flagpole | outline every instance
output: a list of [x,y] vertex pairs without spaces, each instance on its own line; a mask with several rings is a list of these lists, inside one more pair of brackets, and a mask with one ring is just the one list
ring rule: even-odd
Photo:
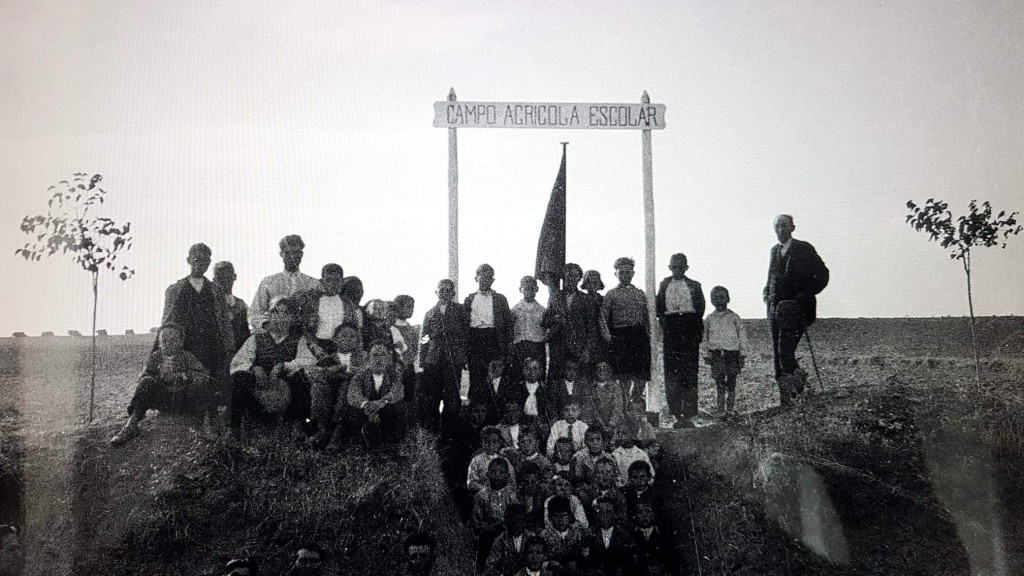
[[[449,128],[449,162],[448,185],[449,190],[448,199],[448,250],[449,254],[448,271],[448,277],[454,284],[457,299],[459,286],[458,225],[458,170],[457,137],[456,128]],[[456,102],[456,95],[453,87],[451,87],[447,98],[448,102]]]
[[[664,397],[664,367],[662,361],[662,336],[658,323],[654,321],[656,317],[655,299],[656,295],[655,258],[655,214],[653,190],[652,147],[651,129],[643,129],[642,134],[642,157],[645,241],[645,260],[646,290],[648,309],[651,362],[651,384],[648,388],[648,411],[651,405],[651,388],[662,392],[654,395],[659,403],[659,409],[664,406],[660,403]],[[650,105],[650,99],[646,89],[641,96],[641,105]]]

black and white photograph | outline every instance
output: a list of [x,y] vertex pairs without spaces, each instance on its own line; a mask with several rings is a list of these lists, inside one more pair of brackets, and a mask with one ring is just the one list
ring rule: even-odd
[[0,6],[0,170],[2,185],[0,316],[0,576],[338,576],[380,574],[411,576],[1013,576],[1024,574],[1024,5],[1014,0],[501,2],[496,0],[240,1],[6,0]]

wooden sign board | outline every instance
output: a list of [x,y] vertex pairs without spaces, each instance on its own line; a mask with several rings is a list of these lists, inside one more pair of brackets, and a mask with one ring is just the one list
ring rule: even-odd
[[474,102],[449,101],[439,101],[434,104],[434,128],[506,128],[551,129],[660,130],[665,128],[665,104],[581,103]]

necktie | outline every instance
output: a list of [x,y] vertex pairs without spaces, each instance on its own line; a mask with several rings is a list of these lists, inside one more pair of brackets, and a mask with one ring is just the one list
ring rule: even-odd
[[575,443],[574,439],[573,430],[574,426],[571,424],[569,424],[568,429],[568,433],[567,437],[575,450]]

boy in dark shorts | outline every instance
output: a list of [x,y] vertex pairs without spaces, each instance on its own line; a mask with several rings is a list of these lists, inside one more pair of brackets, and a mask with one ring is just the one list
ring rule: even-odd
[[746,341],[745,331],[739,316],[727,307],[730,300],[728,290],[721,286],[715,286],[710,292],[710,300],[716,309],[705,319],[704,342],[708,354],[705,361],[711,366],[711,372],[717,386],[717,408],[720,413],[731,415],[735,410],[735,387],[737,378],[743,366]]

